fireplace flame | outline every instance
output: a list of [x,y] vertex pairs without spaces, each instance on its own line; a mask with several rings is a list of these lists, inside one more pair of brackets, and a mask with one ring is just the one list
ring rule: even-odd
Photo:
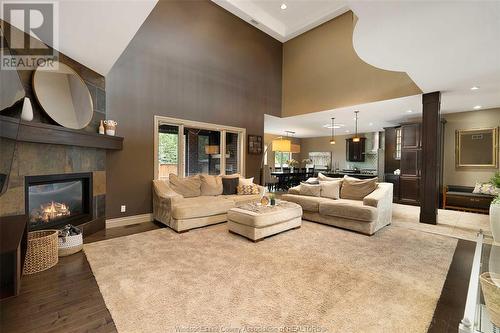
[[50,203],[42,204],[39,209],[34,209],[31,213],[30,222],[48,222],[65,216],[69,216],[71,213],[68,206],[66,204],[52,201]]

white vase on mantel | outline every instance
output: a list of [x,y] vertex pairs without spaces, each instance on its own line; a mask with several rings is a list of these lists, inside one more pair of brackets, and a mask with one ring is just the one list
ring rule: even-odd
[[498,246],[500,246],[500,203],[492,203],[490,206],[489,214],[491,231],[494,239],[494,244]]

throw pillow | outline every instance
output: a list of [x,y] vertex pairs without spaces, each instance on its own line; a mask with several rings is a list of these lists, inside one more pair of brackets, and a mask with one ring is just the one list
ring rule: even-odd
[[192,176],[184,178],[181,178],[174,174],[169,174],[169,183],[172,190],[186,198],[192,197],[196,197],[201,195],[201,181],[199,175]]
[[319,182],[318,178],[312,177],[308,178],[305,182],[300,182],[302,183],[314,185],[319,185],[320,182]]
[[302,185],[297,185],[299,186],[295,186],[288,189],[288,194],[290,194],[299,195],[300,193],[300,186]]
[[254,184],[247,185],[243,185],[239,184],[237,188],[237,194],[240,195],[248,195],[259,194],[260,191],[258,186]]
[[323,197],[333,199],[339,199],[340,197],[340,191],[342,184],[342,180],[338,180],[334,181],[321,181],[319,182],[321,187],[321,197]]
[[222,179],[223,191],[222,195],[232,195],[237,194],[237,187],[239,183],[239,177],[227,177],[227,178],[223,176]]
[[223,187],[222,180],[221,176],[218,176],[203,174],[200,175],[201,185],[201,195],[208,196],[212,196],[221,195],[223,192]]
[[341,193],[340,197],[343,199],[362,200],[366,196],[374,191],[377,187],[377,178],[367,179],[363,180],[351,177],[344,177],[341,188]]
[[340,180],[343,178],[336,178],[325,176],[324,174],[320,173],[318,173],[318,175],[317,179],[320,181],[333,181]]
[[494,186],[493,184],[489,183],[479,183],[477,181],[474,189],[472,193],[479,194],[498,195],[499,193],[499,189]]
[[252,185],[253,183],[254,177],[252,177],[247,179],[240,177],[239,180],[239,185]]
[[319,197],[320,197],[321,191],[321,185],[317,185],[301,184],[300,187],[299,191],[300,195]]

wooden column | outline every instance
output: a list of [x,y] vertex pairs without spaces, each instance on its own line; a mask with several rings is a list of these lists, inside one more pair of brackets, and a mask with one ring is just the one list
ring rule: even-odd
[[437,224],[437,213],[439,205],[439,185],[440,165],[439,161],[440,157],[441,137],[440,128],[440,102],[441,92],[433,92],[422,95],[423,107],[422,132],[422,152],[421,161],[422,165],[421,169],[420,206],[420,223]]

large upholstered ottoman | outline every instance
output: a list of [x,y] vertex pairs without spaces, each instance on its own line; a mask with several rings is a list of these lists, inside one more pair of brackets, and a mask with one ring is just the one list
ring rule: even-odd
[[229,210],[227,214],[229,232],[238,234],[256,242],[264,238],[287,230],[300,228],[302,220],[302,206],[291,202],[280,201],[276,206],[262,206],[257,203],[248,203]]

